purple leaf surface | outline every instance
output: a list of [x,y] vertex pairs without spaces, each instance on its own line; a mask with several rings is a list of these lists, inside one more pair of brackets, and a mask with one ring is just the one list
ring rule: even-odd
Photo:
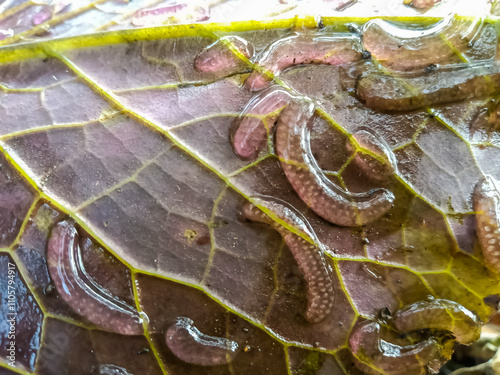
[[[404,366],[434,374],[449,357],[455,341],[470,342],[496,312],[499,299],[498,246],[500,167],[500,136],[494,95],[498,52],[496,5],[491,8],[491,19],[481,23],[455,16],[446,32],[415,42],[379,29],[383,23],[351,18],[349,29],[341,19],[324,20],[319,26],[307,19],[224,25],[193,22],[221,21],[234,4],[203,2],[203,18],[197,5],[166,2],[94,1],[0,4],[0,150],[0,373],[42,374],[277,375],[405,374]],[[382,212],[361,221],[360,214],[375,209],[363,196],[381,190],[392,196]],[[61,224],[71,235],[74,260],[54,265],[55,253],[62,259],[68,246],[55,249]],[[248,90],[249,76],[272,82],[287,100]],[[343,205],[320,204],[317,196],[330,194],[326,186],[343,192]],[[119,330],[124,305],[136,318],[133,332]],[[15,361],[9,357],[10,305],[15,311]],[[413,48],[439,52],[439,61],[414,60]],[[296,118],[308,120],[287,123],[290,113],[304,97],[311,113],[297,112]],[[312,297],[329,302],[316,320],[310,316],[316,303]],[[244,216],[249,202],[257,206],[264,220]],[[487,177],[489,191],[474,204],[474,193]],[[138,28],[145,21],[185,25]],[[384,106],[386,102],[395,103],[404,94],[408,108]],[[187,321],[176,345],[175,324]],[[453,311],[467,317],[456,327]],[[289,15],[280,2],[268,7]],[[358,3],[338,12],[354,13]],[[347,223],[328,219],[345,217],[351,215]],[[283,58],[287,50],[301,58]],[[225,353],[221,343],[233,345]],[[381,90],[389,81],[392,90]]]

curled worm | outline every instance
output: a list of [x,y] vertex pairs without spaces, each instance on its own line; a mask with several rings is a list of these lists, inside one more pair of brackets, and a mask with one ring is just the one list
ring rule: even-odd
[[323,35],[308,33],[293,33],[293,34],[275,41],[264,50],[256,63],[261,68],[267,72],[262,72],[255,70],[247,79],[245,83],[246,87],[252,91],[257,91],[267,87],[275,75],[277,75],[286,68],[300,64],[319,64],[338,65],[358,61],[362,59],[362,49],[360,41],[357,36],[345,34],[335,35]]
[[57,290],[65,302],[74,310],[94,324],[113,332],[126,335],[140,335],[144,333],[141,316],[136,309],[115,297],[110,295],[94,282],[84,269],[81,251],[78,240],[78,234],[73,224],[68,221],[62,221],[54,227],[48,242],[47,257],[49,272]]
[[231,362],[238,353],[239,349],[236,342],[226,338],[210,336],[202,333],[194,326],[191,319],[184,317],[179,317],[175,323],[169,327],[166,333],[166,343],[170,350],[181,360],[187,363],[203,366],[214,366],[227,364]]
[[457,342],[466,345],[471,344],[479,339],[481,328],[479,320],[476,315],[459,304],[448,300],[439,299],[431,301],[423,301],[412,304],[403,308],[396,312],[393,319],[393,323],[397,330],[401,332],[410,332],[424,329],[428,329],[451,332]]
[[[362,149],[362,150],[358,151],[354,158],[355,163],[362,169],[369,178],[378,181],[382,181],[394,173],[397,165],[395,157],[392,151],[385,141],[370,129],[364,128],[357,131],[353,134],[353,137]],[[347,141],[347,148],[352,150],[351,142]],[[363,152],[365,150],[369,152]]]
[[476,186],[473,197],[474,210],[476,213],[476,226],[477,234],[484,258],[487,266],[500,273],[500,193],[496,188],[491,176],[488,176],[481,181]]
[[396,112],[416,110],[430,106],[461,101],[467,99],[496,95],[500,93],[500,63],[477,63],[475,64],[460,64],[440,69],[430,74],[414,77],[397,76],[386,74],[371,74],[362,75],[358,80],[356,86],[357,96],[370,108],[382,111],[392,111]]
[[241,38],[236,36],[228,36],[220,38],[220,39],[207,47],[195,58],[194,65],[195,69],[200,72],[225,73],[233,73],[243,66],[247,64],[229,48],[230,43],[236,49],[239,54],[248,59],[253,58],[254,50],[253,45]]
[[288,180],[302,200],[315,212],[329,222],[344,226],[359,226],[373,221],[381,217],[392,207],[394,196],[391,192],[385,189],[374,189],[365,193],[350,193],[339,187],[327,178],[313,157],[310,145],[310,131],[314,121],[315,106],[312,102],[303,99],[292,102],[282,113],[278,121],[276,137],[276,148],[284,172]]
[[373,322],[364,322],[356,327],[350,337],[349,341],[349,345],[353,354],[357,356],[362,363],[356,365],[363,371],[373,374],[379,375],[381,372],[387,375],[399,375],[404,373],[417,374],[428,373],[429,370],[441,365],[449,358],[442,358],[451,356],[452,351],[449,344],[442,347],[436,338],[431,338],[415,343],[417,344],[400,345],[387,341],[379,323]]
[[[247,105],[241,114],[234,123],[230,138],[234,151],[240,158],[252,160],[256,158],[266,142],[268,131],[270,134],[279,115],[279,110],[289,103],[292,98],[291,94],[286,90],[278,86],[273,86],[253,98]],[[266,117],[267,128],[262,119]]]
[[447,45],[443,40],[441,35],[445,34],[454,47],[460,51],[466,51],[469,42],[481,29],[481,25],[465,23],[454,19],[453,14],[444,18],[433,26],[427,28],[409,29],[405,27],[399,27],[392,23],[381,19],[374,19],[366,23],[363,28],[363,47],[385,66],[397,71],[410,71],[423,69],[430,66],[449,63],[456,59],[455,50]]
[[306,320],[311,323],[318,323],[325,319],[331,311],[334,301],[334,293],[331,272],[324,258],[323,251],[318,247],[309,243],[299,236],[289,231],[275,222],[253,204],[246,202],[243,207],[243,213],[246,218],[253,221],[263,222],[270,225],[280,233],[294,257],[304,277],[307,289],[307,309],[305,313]]

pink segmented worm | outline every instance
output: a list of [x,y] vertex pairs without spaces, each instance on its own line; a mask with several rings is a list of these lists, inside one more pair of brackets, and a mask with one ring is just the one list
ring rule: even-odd
[[421,9],[427,9],[432,7],[441,1],[442,0],[413,0],[411,3],[414,8]]
[[185,19],[184,23],[188,20],[195,23],[210,19],[210,8],[208,4],[187,1],[185,2],[174,2],[168,5],[151,8],[141,9],[131,16],[131,22],[133,26],[140,27],[164,24],[171,17],[175,17],[178,19]]
[[237,56],[235,54],[228,46],[230,44],[243,56],[248,59],[252,58],[254,54],[254,48],[252,44],[241,38],[236,36],[227,36],[222,38],[205,48],[194,60],[194,68],[200,72],[210,72],[214,73],[223,72],[236,72],[239,67],[246,65],[244,61]]
[[397,76],[386,74],[369,74],[363,75],[357,80],[356,89],[357,96],[370,108],[377,110],[393,112],[410,111],[435,105],[456,102],[468,99],[496,95],[500,93],[500,63],[478,63],[476,64],[459,64],[444,68],[428,74],[415,77]]
[[243,213],[246,218],[253,221],[263,222],[270,225],[280,233],[288,247],[292,253],[304,277],[307,288],[307,308],[305,314],[306,320],[311,323],[318,323],[325,319],[331,311],[334,303],[334,294],[332,278],[323,253],[318,247],[311,244],[299,236],[289,231],[275,222],[253,204],[246,202],[243,207]]
[[315,107],[312,102],[304,99],[292,102],[282,113],[278,121],[276,136],[276,148],[284,172],[288,180],[302,200],[315,212],[329,222],[344,226],[360,226],[378,219],[390,209],[395,198],[391,192],[385,189],[374,189],[365,193],[350,193],[339,187],[327,178],[313,157],[310,145],[310,131],[315,119]]
[[327,5],[333,9],[333,10],[338,11],[342,11],[353,5],[358,1],[356,0],[324,0],[325,3],[330,3]]
[[[251,160],[255,159],[263,147],[266,141],[268,133],[271,133],[275,125],[276,120],[279,115],[278,110],[288,104],[292,98],[291,94],[280,86],[273,86],[253,98],[247,105],[241,114],[234,123],[230,138],[234,151],[240,158]],[[262,117],[272,113],[272,116],[268,116],[266,120],[268,127],[267,129]]]
[[[378,181],[382,181],[395,172],[397,164],[394,154],[386,142],[370,129],[360,129],[353,134],[353,137],[361,147],[377,157],[381,159],[380,160],[367,153],[363,153],[362,150],[357,153],[354,158],[355,163],[362,169],[369,178]],[[351,142],[347,141],[347,149],[352,150]]]
[[443,40],[441,34],[448,31],[448,38],[458,50],[465,51],[469,42],[481,28],[473,24],[465,24],[461,21],[454,22],[454,17],[451,15],[444,18],[433,26],[426,29],[419,28],[414,30],[403,27],[399,27],[392,23],[381,19],[374,19],[366,23],[363,28],[363,44],[365,49],[384,65],[396,71],[410,71],[423,69],[433,65],[452,63],[456,57],[454,48],[449,47]]
[[203,366],[214,366],[227,364],[231,362],[239,352],[238,344],[234,341],[230,340],[226,338],[210,336],[202,333],[194,326],[191,319],[184,317],[180,317],[174,324],[169,327],[166,333],[166,343],[170,350],[181,360],[187,363]]
[[496,188],[491,176],[488,176],[478,183],[474,191],[473,198],[474,211],[476,212],[476,230],[481,249],[484,257],[486,265],[497,272],[500,272],[500,193]]
[[108,294],[89,277],[84,268],[76,228],[68,221],[62,221],[54,227],[48,242],[47,255],[47,261],[50,275],[58,292],[62,298],[71,308],[94,324],[110,331],[125,335],[140,335],[144,334],[142,319],[137,310],[115,297]]
[[418,374],[427,373],[431,369],[438,368],[452,355],[452,344],[448,343],[443,346],[434,338],[430,338],[417,343],[401,346],[386,340],[382,333],[382,329],[379,323],[373,322],[365,322],[356,326],[351,335],[349,341],[349,345],[352,352],[361,362],[356,364],[361,370],[370,374],[400,375],[404,373],[413,374]]
[[312,239],[314,243],[316,243],[320,249],[324,251],[322,244],[319,240],[313,228],[304,215],[299,210],[289,203],[281,199],[272,196],[260,195],[254,195],[252,197],[255,203],[267,208],[278,217],[299,231]]
[[[358,61],[362,59],[362,49],[359,37],[347,34],[343,35],[323,35],[307,33],[293,33],[293,34],[275,41],[264,50],[255,64],[275,76],[285,69],[292,66],[302,64],[319,64],[338,65]],[[256,91],[266,88],[273,79],[266,73],[255,70],[247,79],[245,83],[246,87],[252,91]]]
[[396,312],[393,319],[393,323],[396,329],[403,333],[426,329],[451,332],[457,342],[465,345],[469,345],[478,340],[481,332],[481,325],[477,316],[458,303],[452,301],[440,299],[430,301],[421,301],[407,306]]

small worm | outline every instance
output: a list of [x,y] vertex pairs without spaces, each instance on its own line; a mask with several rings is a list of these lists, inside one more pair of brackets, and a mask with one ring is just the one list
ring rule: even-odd
[[[370,153],[364,153],[362,150],[357,153],[354,158],[355,163],[363,170],[368,177],[377,181],[382,181],[386,180],[388,176],[393,175],[397,167],[397,163],[394,155],[388,144],[384,140],[371,130],[367,128],[362,128],[354,133],[353,137],[360,146]],[[351,142],[347,141],[347,147],[351,152],[353,148]]]
[[353,5],[358,1],[356,0],[324,0],[324,2],[329,3],[331,3],[327,5],[330,6],[331,4],[331,8],[336,11],[342,11]]
[[[280,86],[273,86],[251,99],[241,114],[235,121],[233,125],[233,129],[230,135],[230,139],[234,152],[241,158],[247,160],[251,160],[255,159],[263,147],[267,138],[268,132],[271,133],[274,127],[279,114],[278,110],[288,104],[292,98],[291,94]],[[269,114],[273,114],[267,117],[267,123],[269,128],[267,130],[262,118]]]
[[197,71],[202,72],[208,72],[215,73],[224,72],[231,73],[235,72],[240,68],[246,65],[245,61],[239,58],[228,46],[230,44],[243,56],[248,59],[252,58],[254,54],[254,49],[253,45],[242,38],[235,36],[226,36],[228,37],[223,37],[205,48],[201,53],[197,55],[194,61],[194,66]]
[[356,88],[357,96],[370,108],[381,111],[399,112],[419,109],[435,105],[456,102],[468,99],[500,94],[500,63],[476,63],[474,64],[459,64],[446,68],[439,69],[432,73],[416,77],[395,76],[386,74],[368,74],[360,76],[357,81]]
[[307,308],[305,314],[305,319],[311,323],[318,323],[325,319],[331,311],[334,303],[334,293],[331,272],[324,258],[323,251],[317,246],[311,244],[299,236],[289,231],[275,222],[253,204],[246,202],[243,207],[243,213],[246,218],[253,221],[263,222],[270,225],[280,233],[294,257],[304,277],[306,283],[307,293]]
[[94,324],[110,331],[125,335],[140,335],[144,333],[141,317],[137,310],[115,297],[108,294],[98,285],[94,282],[84,269],[81,251],[79,244],[77,229],[68,221],[62,221],[54,227],[48,241],[47,256],[47,261],[50,275],[58,292],[66,303],[74,310]]
[[431,8],[435,5],[441,1],[442,0],[413,0],[411,3],[412,6],[417,9],[426,9]]
[[265,49],[255,64],[267,71],[267,74],[256,70],[255,69],[245,82],[246,87],[252,91],[257,91],[267,87],[274,77],[287,68],[295,65],[304,64],[316,64],[339,65],[352,62],[360,61],[362,58],[362,49],[359,37],[347,34],[331,35],[320,35],[316,33],[293,33],[293,34],[280,39],[274,42]]
[[309,236],[320,248],[324,250],[312,226],[301,212],[289,203],[281,199],[272,196],[262,195],[254,195],[252,197],[255,202],[265,207],[271,211],[281,219],[307,236]]
[[421,301],[407,306],[397,311],[393,319],[393,323],[396,329],[403,333],[426,329],[451,332],[457,342],[466,345],[471,344],[479,339],[481,331],[480,321],[476,315],[459,304],[452,301],[440,299],[430,301]]
[[473,198],[473,206],[476,213],[476,230],[481,249],[487,266],[500,273],[500,193],[496,188],[491,176],[486,176],[483,180],[478,183],[474,191]]
[[195,23],[204,21],[210,19],[210,6],[200,3],[185,1],[187,2],[174,2],[165,6],[162,6],[154,8],[149,8],[138,10],[131,18],[131,22],[133,26],[140,27],[165,24],[171,17],[175,17],[177,23],[185,23],[190,22]]
[[166,333],[166,344],[176,357],[185,362],[190,364],[204,366],[215,366],[229,364],[239,352],[238,344],[234,341],[230,340],[226,338],[210,336],[202,333],[193,325],[193,321],[186,317],[179,317],[176,322],[169,327]]
[[420,70],[432,65],[444,64],[452,62],[456,59],[455,51],[444,42],[441,36],[442,33],[448,34],[448,38],[458,51],[465,51],[469,42],[483,26],[478,26],[454,22],[454,18],[451,14],[427,29],[420,28],[413,30],[403,27],[399,27],[392,23],[381,19],[375,19],[368,22],[363,26],[363,47],[385,66],[397,71],[409,71]]
[[[373,374],[379,375],[381,372],[387,375],[399,375],[405,373],[418,374],[427,373],[428,369],[436,367],[436,362],[445,363],[444,356],[451,356],[452,350],[449,350],[450,345],[445,345],[445,351],[436,338],[430,338],[417,343],[403,346],[395,344],[386,340],[382,337],[380,324],[375,322],[364,322],[356,327],[350,337],[349,344],[352,353],[357,356],[359,360],[368,366],[362,366],[361,370]],[[375,370],[374,367],[380,371]]]
[[315,119],[315,107],[312,102],[304,99],[292,102],[283,112],[278,120],[276,136],[276,148],[284,173],[294,189],[303,201],[315,212],[329,222],[344,226],[359,226],[373,221],[381,217],[392,207],[394,196],[391,192],[385,189],[374,189],[364,193],[350,193],[339,187],[329,180],[318,165],[312,154],[310,146],[310,131]]

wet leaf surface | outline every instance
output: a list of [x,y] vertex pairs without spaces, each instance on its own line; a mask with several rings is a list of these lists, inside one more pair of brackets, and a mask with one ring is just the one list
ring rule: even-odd
[[[254,161],[237,158],[229,139],[235,121],[254,94],[242,84],[255,66],[244,58],[231,73],[198,72],[193,65],[196,55],[225,35],[239,36],[253,44],[257,54],[290,31],[291,20],[269,25],[266,29],[196,25],[137,30],[86,37],[77,36],[94,30],[88,24],[101,25],[103,30],[121,28],[118,18],[136,12],[142,5],[100,1],[55,10],[44,5],[18,5],[17,12],[0,16],[0,29],[12,29],[15,35],[0,41],[0,45],[15,44],[32,37],[37,43],[0,49],[0,289],[2,316],[8,316],[8,263],[14,264],[17,321],[15,369],[16,373],[73,374],[359,374],[368,371],[362,355],[354,356],[349,350],[349,338],[357,321],[367,320],[390,322],[390,316],[403,307],[434,298],[457,302],[486,322],[496,311],[499,275],[486,268],[477,236],[472,196],[477,182],[486,174],[500,182],[500,133],[470,132],[469,127],[486,97],[394,115],[369,109],[341,84],[345,66],[307,65],[288,68],[274,83],[292,88],[294,92],[314,99],[323,111],[311,126],[311,152],[328,180],[356,194],[383,187],[397,197],[393,207],[377,221],[351,227],[335,225],[321,218],[299,198],[283,171],[271,136]],[[82,278],[114,301],[121,301],[143,315],[144,331],[141,335],[119,335],[95,325],[89,317],[79,315],[54,283],[48,269],[47,244],[55,224],[69,218],[76,224]],[[269,211],[270,217],[324,251],[326,265],[331,269],[335,304],[324,320],[313,325],[304,318],[309,290],[300,267],[279,232],[267,224],[246,220],[241,209],[249,199],[266,210],[264,196],[295,208],[310,228],[309,232]],[[227,365],[203,366],[179,359],[164,340],[166,332],[181,316],[190,319],[202,335],[235,341],[240,351]],[[395,173],[382,181],[371,180],[354,158],[355,149],[347,147],[353,133],[364,127],[372,130],[385,141],[396,159]],[[474,44],[442,37],[434,47],[453,56],[446,62],[491,60],[498,50],[495,22],[486,23]],[[10,374],[6,340],[9,324],[0,323],[0,373]],[[346,31],[344,24],[332,19],[324,32]],[[384,60],[372,60],[368,68],[362,63],[360,69],[383,69]],[[46,34],[34,25],[40,18],[52,26]],[[77,35],[67,43],[55,38]],[[75,10],[67,23],[62,17]]]

